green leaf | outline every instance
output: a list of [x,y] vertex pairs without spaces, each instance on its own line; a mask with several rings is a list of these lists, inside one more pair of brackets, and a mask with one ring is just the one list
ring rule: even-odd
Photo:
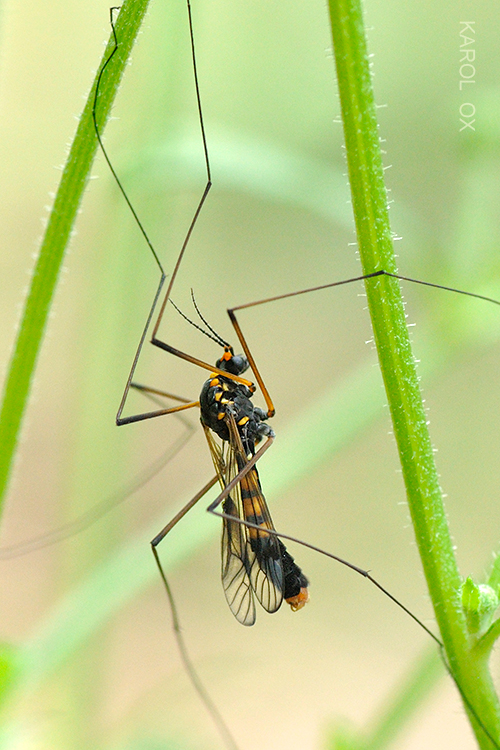
[[472,634],[477,634],[483,632],[490,626],[493,615],[499,605],[498,593],[491,587],[485,584],[476,584],[471,577],[468,577],[462,587],[462,604],[466,617],[469,630]]

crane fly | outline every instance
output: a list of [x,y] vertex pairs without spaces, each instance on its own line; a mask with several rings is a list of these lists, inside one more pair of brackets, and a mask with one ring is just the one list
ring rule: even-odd
[[[256,618],[254,595],[267,613],[277,612],[284,599],[294,612],[301,609],[309,599],[307,578],[298,566],[279,537],[272,533],[274,526],[262,489],[256,463],[272,443],[276,434],[265,421],[274,414],[274,406],[266,412],[252,403],[255,385],[241,377],[251,365],[244,355],[235,355],[233,348],[210,327],[210,333],[202,329],[203,333],[224,347],[223,355],[215,364],[215,370],[203,385],[198,402],[188,402],[178,407],[173,407],[172,411],[200,406],[200,419],[217,476],[195,498],[196,503],[218,479],[222,491],[218,498],[210,504],[208,510],[213,512],[222,501],[223,532],[222,537],[222,584],[229,607],[238,621],[245,625],[253,625]],[[192,505],[192,501],[151,541],[155,557],[161,571],[161,563],[155,548]],[[173,398],[170,394],[132,382],[131,387],[142,392]],[[266,442],[257,453],[256,448],[265,437]]]
[[[181,249],[153,330],[152,343],[169,353],[210,372],[197,402],[134,382],[135,368],[166,279],[162,265],[118,179],[118,184],[150,248],[161,273],[160,282],[129,377],[117,417],[119,425],[199,407],[202,426],[216,474],[152,542],[154,553],[169,596],[170,592],[156,549],[168,532],[217,482],[221,492],[207,509],[222,518],[222,584],[229,607],[238,622],[252,626],[256,616],[255,598],[269,613],[277,612],[284,599],[293,610],[303,609],[308,600],[308,580],[287,550],[282,540],[292,538],[275,531],[259,478],[258,461],[273,444],[274,432],[266,422],[274,415],[274,407],[235,319],[234,310],[277,301],[286,297],[384,276],[444,289],[445,287],[381,271],[240,306],[228,312],[244,352],[239,355],[209,327],[216,341],[223,349],[223,355],[213,366],[176,349],[158,338],[158,329],[167,304],[191,234],[211,186],[211,179],[196,71],[190,7],[188,3],[195,83],[207,169],[207,184]],[[367,572],[317,547],[294,540],[349,567],[373,583],[419,624],[434,640],[442,651],[444,663],[459,690],[466,705],[495,747],[500,746],[486,729],[469,698],[463,691],[444,654],[441,641]],[[177,406],[142,414],[123,416],[125,401],[131,388],[153,397],[177,400]],[[229,748],[234,746],[209,698],[200,685],[185,652],[174,605],[171,600],[175,628],[185,665],[203,700],[219,726]],[[266,401],[267,410],[253,404],[255,385],[244,377],[249,367],[252,371]],[[99,94],[100,76],[95,90],[94,109],[95,132],[102,147],[95,115]],[[491,299],[454,289],[448,290],[461,293],[498,303]],[[63,530],[58,539],[76,530],[73,526]],[[78,528],[83,528],[95,519],[89,515]],[[113,55],[112,51],[100,72],[101,76]],[[117,49],[118,45],[112,17],[112,26]],[[112,171],[116,175],[104,149],[104,154]]]
[[[230,608],[238,621],[248,626],[255,622],[254,594],[265,610],[271,613],[278,611],[284,598],[294,612],[300,609],[308,602],[308,581],[279,538],[267,532],[274,527],[262,490],[256,465],[249,466],[249,462],[255,455],[255,448],[263,438],[274,439],[274,432],[265,422],[267,414],[251,402],[251,389],[215,373],[204,385],[200,397],[201,421],[219,482],[224,491],[232,482],[234,488],[223,500],[222,573],[223,588]],[[248,368],[248,361],[243,356],[235,356],[230,345],[225,345],[224,355],[217,363],[217,367],[239,375]],[[259,527],[249,527],[232,519],[242,519]],[[214,440],[212,432],[222,438],[222,447]]]
[[[193,401],[133,382],[136,368],[166,277],[163,267],[109,159],[98,128],[96,113],[102,77],[118,48],[118,42],[113,15],[120,8],[112,8],[109,14],[115,46],[101,68],[96,85],[93,110],[93,119],[97,139],[110,169],[146,241],[161,272],[160,282],[131,369],[117,415],[117,425],[123,425],[196,407],[200,407],[201,419],[216,472],[216,479],[196,495],[196,503],[218,479],[223,493],[208,507],[212,512],[223,499],[222,574],[223,588],[230,608],[238,621],[251,626],[255,621],[254,594],[266,611],[275,613],[285,598],[295,612],[308,602],[308,581],[280,539],[271,533],[274,528],[255,465],[255,446],[266,436],[268,448],[275,434],[265,421],[276,413],[270,397],[239,327],[233,319],[233,324],[247,356],[235,355],[232,347],[219,336],[203,317],[194,302],[197,312],[208,331],[186,319],[225,350],[216,364],[214,372],[204,385],[199,401]],[[175,348],[158,338],[158,331],[179,269],[190,237],[212,184],[197,71],[190,0],[187,5],[194,80],[207,175],[207,183],[190,224],[167,288],[152,334],[152,343],[165,351],[205,369],[212,370],[211,365]],[[129,416],[122,415],[131,388],[178,401],[180,405]],[[269,405],[267,413],[251,402],[255,387],[252,382],[240,377],[250,366]],[[173,526],[188,510],[182,512],[156,536],[152,543],[154,554],[163,579],[168,587],[156,548]],[[223,448],[216,444],[212,431],[222,440]],[[232,486],[232,493],[228,494],[227,487]]]
[[[223,354],[214,366],[174,347],[159,337],[158,332],[188,243],[212,184],[198,80],[190,4],[187,0],[195,88],[206,168],[207,182],[187,232],[154,323],[156,309],[167,277],[159,259],[112,166],[102,142],[95,115],[101,78],[118,47],[114,23],[110,17],[116,46],[101,68],[96,87],[93,113],[96,135],[110,169],[131,210],[160,270],[161,278],[132,365],[116,420],[119,426],[193,408],[199,408],[201,421],[216,474],[152,541],[152,549],[170,600],[176,633],[185,664],[197,689],[217,722],[219,718],[202,688],[186,654],[170,589],[157,550],[158,545],[189,510],[218,482],[222,491],[207,509],[223,518],[222,549],[222,583],[229,607],[238,621],[245,625],[252,625],[256,619],[255,597],[267,612],[277,612],[284,598],[294,611],[302,609],[309,599],[307,578],[288,552],[282,540],[293,538],[275,531],[258,475],[257,462],[273,443],[274,433],[266,422],[275,414],[273,403],[237,321],[235,311],[319,290],[376,278],[399,279],[462,293],[499,304],[496,300],[379,270],[369,274],[273,297],[233,308],[228,313],[243,350],[242,355],[235,355],[233,348],[214,331],[194,305],[208,331],[186,319],[223,348]],[[135,370],[151,324],[153,326],[151,343],[162,350],[210,372],[198,400],[194,401],[134,382]],[[364,570],[317,547],[295,539],[300,543],[345,565],[369,580],[419,624],[438,644],[446,667],[457,686],[467,707],[495,746],[500,747],[479,718],[471,702],[462,689],[446,659],[442,642],[409,610]],[[123,413],[130,389],[176,401],[176,405],[128,416]],[[267,411],[255,406],[252,399],[257,386],[242,376],[250,368],[266,402]],[[228,745],[235,746],[229,734]]]

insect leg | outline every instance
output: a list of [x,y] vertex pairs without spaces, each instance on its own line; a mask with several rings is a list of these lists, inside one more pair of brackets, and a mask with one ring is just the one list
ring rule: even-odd
[[155,556],[159,563],[156,548],[166,536],[189,511],[218,481],[218,477],[216,475],[177,513],[174,517],[157,535],[151,542]]
[[384,272],[377,272],[366,277],[364,276],[355,277],[345,280],[289,293],[275,296],[257,301],[236,306],[227,310],[231,322],[240,342],[266,402],[268,409],[268,417],[272,417],[275,413],[275,408],[267,388],[261,375],[258,369],[254,358],[239,324],[235,313],[237,311],[307,293],[350,283],[374,276],[379,276],[384,274]]
[[[188,405],[171,409],[162,409],[124,417],[122,416],[140,356],[166,281],[166,275],[157,253],[126,192],[112,164],[102,140],[97,121],[97,110],[101,80],[106,69],[119,47],[119,41],[116,34],[114,19],[114,14],[118,9],[113,7],[110,11],[110,21],[114,38],[114,46],[99,73],[95,94],[92,113],[97,140],[115,181],[125,200],[149,248],[160,271],[160,279],[132,364],[117,413],[116,420],[117,426],[143,420],[188,408]],[[203,115],[198,77],[194,38],[193,23],[190,2],[187,0],[188,22],[195,91],[206,170],[206,183],[193,215],[169,280],[168,286],[153,327],[150,343],[178,357],[212,372],[218,372],[253,389],[252,383],[246,379],[218,370],[213,365],[197,359],[175,348],[158,338],[158,331],[176,278],[193,231],[212,185],[210,164]],[[195,406],[198,402],[192,402],[191,406]]]
[[218,477],[214,476],[174,517],[159,533],[151,542],[152,551],[167,594],[172,616],[172,623],[175,636],[183,664],[192,684],[218,729],[228,750],[238,750],[237,744],[217,708],[207,692],[196,671],[189,656],[180,625],[177,609],[170,585],[159,557],[157,547],[170,531],[218,481]]
[[236,306],[227,310],[229,317],[251,367],[252,371],[263,394],[268,408],[268,417],[273,417],[275,409],[267,388],[261,375],[236,316],[237,311],[309,293],[385,276],[403,281],[456,293],[500,305],[500,301],[490,297],[468,291],[420,280],[383,270],[379,270],[370,274],[353,277],[335,282],[308,288],[251,302]]

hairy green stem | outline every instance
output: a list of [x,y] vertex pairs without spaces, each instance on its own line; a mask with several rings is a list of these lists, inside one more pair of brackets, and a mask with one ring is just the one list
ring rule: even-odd
[[[0,512],[8,485],[23,418],[54,292],[56,287],[65,252],[90,173],[97,146],[92,117],[97,76],[83,111],[54,202],[33,274],[5,384],[0,419]],[[120,41],[120,46],[101,83],[97,114],[97,120],[101,131],[106,123],[132,48],[148,6],[149,0],[128,0],[123,4],[116,26]],[[103,62],[107,59],[114,45],[112,36],[103,57]]]
[[[482,728],[500,743],[500,708],[487,668],[487,655],[482,658],[472,653],[460,598],[461,580],[445,515],[426,417],[421,398],[414,357],[411,350],[400,287],[396,280],[384,278],[366,281],[366,291],[376,345],[393,423],[413,525],[431,598],[451,670],[460,687],[478,742],[482,748],[495,747]],[[383,269],[394,272],[396,268],[387,209],[387,200],[361,7],[359,0],[330,0],[329,4],[352,199],[360,256],[365,275]]]

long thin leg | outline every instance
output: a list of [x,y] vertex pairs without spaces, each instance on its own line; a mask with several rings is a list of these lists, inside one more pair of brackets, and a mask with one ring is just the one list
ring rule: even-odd
[[189,511],[218,481],[218,477],[214,476],[173,518],[157,535],[151,542],[152,548],[158,562],[158,558],[156,548],[158,545],[165,537]]
[[[464,702],[495,748],[500,748],[500,746],[485,726],[468,697],[464,692],[447,659],[442,641],[409,609],[392,594],[367,571],[346,560],[323,549],[287,534],[271,529],[266,529],[266,533],[273,535],[285,540],[294,542],[323,555],[354,571],[369,581],[411,618],[431,637],[438,646],[444,666],[457,688]],[[214,506],[222,501],[228,492],[223,492],[207,510],[224,519],[235,521],[250,528],[261,530],[260,525],[215,510]],[[231,486],[253,467],[247,465],[231,484]]]
[[[194,216],[191,223],[185,240],[183,244],[178,258],[164,299],[158,317],[154,326],[152,341],[154,345],[207,370],[214,371],[214,368],[208,364],[195,359],[163,342],[157,336],[159,328],[171,291],[174,282],[188,242],[205,200],[211,187],[211,182],[210,169],[204,129],[196,66],[196,61],[192,28],[191,11],[189,1],[187,3],[189,18],[189,23],[194,70],[196,92],[200,117],[200,122],[205,153],[207,169],[207,183]],[[196,404],[196,402],[186,402],[181,406],[175,407],[171,410],[165,409],[160,410],[146,414],[137,415],[131,418],[123,418],[122,414],[126,399],[130,389],[138,360],[159,298],[165,278],[161,265],[159,263],[162,275],[150,314],[138,347],[117,416],[117,423],[122,424],[133,421],[137,421],[183,409],[190,408]],[[261,388],[268,407],[268,416],[274,415],[274,406],[253,358],[243,335],[234,315],[234,311],[246,307],[271,301],[271,298],[239,307],[233,308],[233,323],[235,330],[247,356],[258,383]],[[324,288],[336,286],[340,284],[369,277],[369,276],[321,286],[317,288]],[[383,271],[369,275],[373,277],[381,275],[389,275],[401,278],[393,274],[387,274]],[[245,466],[240,475],[240,479],[250,470],[251,466]],[[273,298],[274,300],[295,295],[291,294]],[[150,246],[153,254],[157,262],[159,262],[155,252],[151,245]],[[313,289],[309,289],[294,293],[295,294],[304,293]],[[170,597],[168,584],[165,579],[165,584]],[[364,573],[353,566],[349,566],[361,573]],[[478,295],[469,295],[480,298],[487,299]],[[464,294],[468,294],[459,290],[453,290]],[[153,547],[155,554],[157,559],[156,547]],[[239,380],[247,385],[248,381]],[[99,135],[96,124],[96,132],[99,139]],[[430,283],[427,286],[438,286]],[[174,622],[176,618],[174,607]],[[408,279],[411,282],[416,280]],[[213,508],[211,512],[216,512]],[[240,523],[242,519],[237,519]],[[221,497],[219,502],[224,498]]]
[[195,405],[199,405],[199,401],[194,401],[190,399],[176,395],[154,387],[148,386],[134,382],[131,383],[131,388],[138,390],[152,397],[157,396],[178,401],[187,406]]
[[169,582],[167,578],[159,557],[157,547],[169,532],[189,511],[219,480],[216,475],[185,505],[151,542],[152,551],[167,594],[171,611],[173,628],[179,651],[184,667],[195,689],[217,727],[226,746],[230,750],[238,750],[238,746],[219,711],[213,702],[200,679],[190,659],[181,629],[177,609]]
[[170,586],[159,560],[156,548],[152,547],[155,557],[167,594],[171,611],[173,628],[178,647],[184,667],[194,687],[212,719],[216,725],[226,746],[230,750],[238,750],[238,746],[219,711],[206,690],[197,673],[192,663],[188,653],[180,625],[176,606]]
[[[443,643],[416,615],[392,594],[367,571],[340,557],[313,545],[291,536],[266,527],[266,533],[286,540],[292,541],[321,554],[345,566],[369,581],[404,612],[414,620],[434,641],[438,647],[446,670],[451,677],[469,710],[496,748],[500,747],[494,738],[484,725],[470,700],[464,692],[447,659]],[[233,522],[235,521],[249,528],[261,531],[260,525],[227,513],[215,510],[225,498],[253,467],[262,455],[272,444],[274,438],[268,438],[267,442],[251,459],[246,461],[245,465],[209,506],[207,510],[215,515]]]
[[[117,425],[127,424],[179,411],[180,408],[151,411],[125,417],[122,416],[140,356],[160,298],[166,277],[166,275],[157,253],[128,196],[112,164],[105,147],[97,123],[97,111],[101,81],[107,67],[118,49],[119,43],[115,31],[114,14],[119,8],[111,8],[110,18],[114,39],[114,47],[101,69],[97,83],[92,112],[96,136],[103,154],[117,185],[121,192],[148,246],[160,271],[160,279],[130,370],[116,417]],[[186,0],[195,92],[205,161],[207,181],[189,226],[178,256],[163,300],[153,328],[152,343],[172,354],[210,371],[224,373],[208,363],[202,362],[158,339],[157,335],[168,301],[188,244],[202,209],[212,185],[210,164],[203,115],[197,67],[192,16],[190,2]],[[230,378],[245,385],[253,390],[253,384],[245,379],[229,374]],[[181,408],[190,408],[189,404]]]
[[182,411],[199,406],[199,400],[193,401],[189,399],[182,397],[148,386],[132,382],[130,382],[129,387],[151,396],[159,396],[181,402],[181,405],[173,407],[166,407],[150,412],[143,413],[122,417],[117,421],[117,425],[119,426],[136,422],[155,417]]
[[500,301],[489,297],[471,292],[411,278],[401,275],[388,272],[384,270],[318,286],[283,294],[236,306],[227,310],[231,322],[266,402],[268,409],[268,417],[272,417],[275,412],[273,403],[240,326],[235,313],[238,311],[305,294],[348,284],[383,277],[388,277],[446,291],[453,292],[500,305]]
[[[167,277],[158,255],[127,194],[112,164],[105,147],[97,123],[97,110],[101,80],[107,67],[118,49],[119,43],[115,31],[114,14],[119,8],[111,8],[110,19],[114,37],[114,47],[101,69],[98,78],[92,112],[96,136],[103,154],[113,176],[146,242],[160,271],[160,279],[132,364],[116,416],[116,422],[118,426],[161,416],[195,406],[197,402],[187,403],[183,407],[166,408],[122,417],[138,363]],[[189,225],[172,273],[152,331],[151,343],[169,353],[204,369],[220,374],[246,386],[253,392],[255,388],[252,382],[246,379],[219,369],[172,346],[158,337],[158,332],[181,264],[188,244],[212,185],[211,170],[203,114],[199,84],[192,17],[190,2],[186,0],[195,91],[207,178],[206,184]],[[270,408],[270,400],[267,389],[262,385],[268,407],[269,415],[274,414],[274,408]],[[252,356],[249,362],[254,369],[255,365]],[[258,374],[259,382],[263,382]]]
[[[307,548],[324,555],[345,566],[367,579],[416,622],[442,648],[442,643],[432,631],[403,604],[365,570],[354,564],[340,557],[311,544],[287,534],[266,527],[266,533],[297,543]],[[268,437],[265,444],[249,459],[245,462],[245,466],[237,474],[222,490],[216,499],[208,506],[207,511],[219,517],[238,522],[247,527],[262,531],[261,526],[241,518],[216,510],[225,498],[231,493],[234,488],[255,465],[274,442],[274,437]],[[179,521],[217,481],[217,475],[172,519],[151,543],[159,566],[161,568],[156,549],[158,545],[166,535]]]
[[[159,558],[157,547],[169,532],[187,513],[218,481],[217,474],[189,501],[151,542],[154,556],[168,596],[172,612],[174,630],[183,662],[194,686],[225,739],[227,745],[232,748],[237,747],[222,718],[206,692],[197,675],[187,653],[180,629],[176,608],[169,584]],[[466,705],[495,747],[500,747],[484,725],[467,695],[465,695],[446,658],[443,643],[417,616],[393,595],[366,570],[340,557],[307,542],[266,526],[266,533],[301,545],[327,557],[354,571],[369,581],[411,618],[433,639],[439,648],[445,668],[457,687]],[[265,444],[249,459],[245,459],[245,464],[235,477],[224,487],[216,499],[208,506],[207,511],[224,519],[261,531],[261,526],[250,521],[216,510],[221,503],[251,470],[273,442],[274,438],[268,437]]]
[[[266,529],[266,533],[294,542],[328,557],[356,572],[369,580],[413,619],[442,647],[441,641],[407,608],[371,576],[369,572],[341,558],[304,541],[272,529]],[[237,522],[248,527],[261,531],[262,526],[217,510],[216,509],[242,479],[254,466],[273,443],[274,438],[268,437],[266,442],[255,454],[252,458],[247,460],[244,467],[238,473],[223,489],[216,499],[208,506],[207,511],[222,518]],[[154,540],[157,544],[177,522],[200,498],[216,481],[217,477],[197,495]]]

